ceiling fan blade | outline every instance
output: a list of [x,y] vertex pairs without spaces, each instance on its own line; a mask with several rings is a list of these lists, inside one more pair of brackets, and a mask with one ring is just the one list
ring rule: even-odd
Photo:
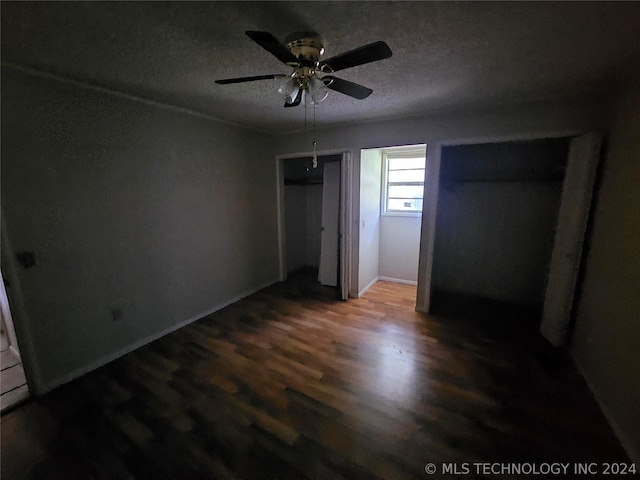
[[215,83],[220,84],[231,84],[249,82],[264,80],[285,78],[289,75],[279,74],[272,74],[268,75],[264,75],[248,77],[243,77],[227,79],[216,80]]
[[285,64],[297,64],[298,60],[291,52],[291,51],[269,32],[255,31],[246,31],[245,34],[250,38]]
[[296,97],[292,103],[285,102],[284,107],[286,108],[298,106],[301,102],[303,93],[302,89],[299,89],[297,94]]
[[326,76],[321,79],[325,84],[327,88],[347,95],[360,100],[367,98],[373,91],[373,90],[358,84],[335,77],[331,76]]
[[388,58],[393,55],[388,45],[382,41],[378,41],[344,53],[320,62],[320,66],[327,65],[334,71],[337,71],[372,62]]

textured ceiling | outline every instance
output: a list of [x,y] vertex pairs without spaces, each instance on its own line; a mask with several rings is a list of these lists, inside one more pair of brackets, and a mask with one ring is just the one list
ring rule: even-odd
[[294,31],[315,30],[325,38],[326,58],[381,39],[388,43],[394,54],[390,59],[342,71],[336,76],[371,87],[375,92],[362,102],[334,92],[316,108],[316,124],[320,126],[553,97],[605,92],[640,63],[640,3],[518,2],[43,2],[2,2],[2,63],[9,67],[22,66],[196,111],[246,127],[276,133],[301,129],[304,117],[304,107],[285,109],[277,91],[278,79],[239,85],[216,85],[214,79],[276,73],[289,73],[289,69],[244,35],[245,30],[269,31],[281,40]]

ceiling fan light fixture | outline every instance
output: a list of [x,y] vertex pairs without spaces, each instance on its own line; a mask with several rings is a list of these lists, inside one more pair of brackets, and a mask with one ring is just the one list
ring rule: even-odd
[[329,90],[325,85],[323,81],[318,78],[314,76],[309,79],[309,90],[311,95],[312,103],[317,104],[324,100],[328,96]]
[[283,97],[287,103],[293,103],[297,96],[300,88],[298,81],[294,78],[290,78],[278,87],[278,91]]

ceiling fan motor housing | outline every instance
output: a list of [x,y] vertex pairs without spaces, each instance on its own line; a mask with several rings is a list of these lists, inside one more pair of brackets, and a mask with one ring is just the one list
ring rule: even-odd
[[[306,67],[314,68],[318,65],[320,58],[324,52],[323,40],[317,33],[311,32],[297,32],[288,36],[285,40],[289,49],[298,60],[301,66]],[[290,65],[294,66],[298,65]]]

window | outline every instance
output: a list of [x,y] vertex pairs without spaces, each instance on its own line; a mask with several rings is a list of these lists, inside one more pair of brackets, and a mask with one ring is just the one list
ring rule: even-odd
[[418,215],[422,213],[424,186],[426,148],[417,149],[413,146],[411,149],[403,148],[385,150],[383,154],[384,162],[383,170],[384,174],[383,207],[383,212],[387,214],[409,214]]

